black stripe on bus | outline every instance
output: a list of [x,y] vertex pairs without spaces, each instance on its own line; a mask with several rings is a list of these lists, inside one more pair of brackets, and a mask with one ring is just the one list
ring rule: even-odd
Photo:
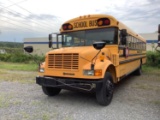
[[[142,55],[146,55],[146,53],[139,53],[137,54],[130,54],[127,56],[137,56]],[[118,56],[120,57],[126,57],[122,54],[120,55]]]
[[[128,47],[129,50],[147,50],[145,49],[141,48],[137,49],[139,48],[134,48]],[[122,50],[127,47],[119,47],[118,46],[119,50]]]
[[120,63],[118,64],[122,64],[130,62],[143,58],[147,57],[146,56],[142,56],[144,57],[141,57],[130,59],[118,62]]

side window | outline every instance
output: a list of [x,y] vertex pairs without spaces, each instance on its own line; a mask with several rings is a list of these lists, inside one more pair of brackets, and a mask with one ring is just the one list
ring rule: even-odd
[[127,45],[130,49],[131,48],[131,44],[132,36],[130,34],[127,38]]
[[[118,43],[120,47],[124,47],[125,45],[122,45],[121,38],[122,40],[121,32],[122,31],[118,30],[118,34],[119,38]],[[127,40],[128,42],[128,36],[126,36],[126,46],[127,44],[128,46]]]
[[72,45],[72,37],[67,35],[64,35],[63,38],[64,38],[63,41],[63,45],[68,46]]
[[138,49],[138,39],[136,38],[135,48]]
[[134,37],[132,35],[131,40],[131,48],[134,48]]

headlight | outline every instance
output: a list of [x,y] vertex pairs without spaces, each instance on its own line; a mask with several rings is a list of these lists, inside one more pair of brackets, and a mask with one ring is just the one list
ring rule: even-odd
[[40,72],[44,73],[45,69],[44,71],[44,68],[40,68],[39,71]]
[[102,70],[83,70],[83,75],[90,76],[102,76]]
[[94,70],[83,70],[83,74],[89,76],[94,76]]

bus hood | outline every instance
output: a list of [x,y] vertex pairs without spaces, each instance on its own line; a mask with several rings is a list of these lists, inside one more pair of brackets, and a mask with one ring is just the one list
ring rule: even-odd
[[[93,48],[93,46],[88,46],[84,47],[85,46],[81,47],[67,47],[54,50],[53,50],[47,53],[50,54],[59,54],[72,53],[70,54],[74,53],[78,53],[80,57],[80,58],[85,59],[89,61],[91,61],[96,55],[99,51],[100,50],[95,50],[97,49]],[[105,48],[104,48],[102,49],[107,49]]]

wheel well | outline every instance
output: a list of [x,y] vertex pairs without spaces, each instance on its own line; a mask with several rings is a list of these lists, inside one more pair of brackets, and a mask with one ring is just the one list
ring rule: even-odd
[[113,78],[113,82],[116,83],[117,83],[116,75],[116,71],[114,66],[112,65],[110,65],[107,69],[106,71],[111,73],[111,74]]

